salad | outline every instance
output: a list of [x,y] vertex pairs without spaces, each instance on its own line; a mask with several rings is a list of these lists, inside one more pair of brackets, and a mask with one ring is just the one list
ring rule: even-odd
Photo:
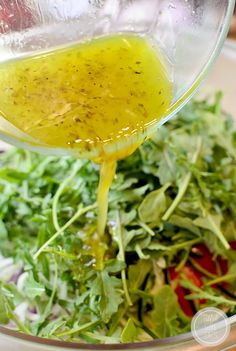
[[191,319],[198,310],[208,306],[215,306],[222,309],[230,316],[236,312],[236,137],[231,117],[221,111],[219,92],[214,101],[207,100],[190,102],[176,117],[160,128],[154,137],[143,144],[133,155],[119,162],[117,173],[110,192],[108,221],[103,242],[98,245],[93,239],[97,223],[96,191],[98,182],[98,166],[91,162],[69,158],[48,157],[14,148],[0,156],[0,241],[0,324],[24,333],[47,338],[88,343],[123,343],[145,341],[173,336],[190,330]]

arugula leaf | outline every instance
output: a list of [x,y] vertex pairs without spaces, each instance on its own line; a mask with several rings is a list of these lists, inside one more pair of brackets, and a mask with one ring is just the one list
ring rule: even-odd
[[0,239],[2,240],[7,239],[8,235],[8,233],[5,225],[3,221],[1,219],[0,222]]
[[159,222],[163,213],[165,212],[167,206],[165,193],[168,188],[172,184],[168,183],[163,186],[163,187],[148,194],[144,199],[139,207],[139,216],[141,220],[142,221],[146,223],[155,222]]
[[201,228],[207,229],[214,233],[219,239],[226,249],[229,249],[230,247],[229,243],[227,241],[224,236],[224,235],[221,230],[221,225],[223,218],[223,216],[221,215],[213,215],[209,213],[205,213],[205,215],[204,217],[200,217],[196,219],[195,219],[193,223],[197,226]]
[[171,287],[166,285],[162,287],[154,297],[154,307],[151,315],[155,324],[155,332],[159,338],[163,338],[172,336],[178,334],[186,323],[187,317],[183,320],[181,320],[182,313],[179,305],[177,299],[176,295]]
[[236,301],[234,300],[229,299],[221,295],[217,295],[217,291],[215,289],[208,287],[203,290],[197,287],[189,281],[185,280],[181,281],[182,286],[194,292],[190,294],[186,297],[190,300],[195,300],[200,299],[207,300],[209,304],[210,305],[219,307],[223,305],[224,306],[233,307],[231,306],[236,306]]
[[139,332],[134,323],[132,319],[130,318],[129,318],[123,331],[120,338],[122,343],[128,343],[135,342],[137,339]]
[[106,272],[111,273],[116,273],[121,272],[124,268],[125,270],[126,266],[125,262],[119,260],[113,259],[114,260],[110,260],[106,262],[105,267]]
[[0,323],[4,325],[9,323],[10,319],[9,312],[7,305],[6,298],[4,294],[3,293],[1,285],[0,288]]
[[140,260],[136,263],[138,264],[131,265],[129,266],[128,273],[128,277],[129,287],[130,291],[135,290],[142,287],[143,284],[148,274],[152,269],[152,263],[148,260]]
[[40,331],[39,335],[43,337],[49,337],[55,334],[58,330],[59,329],[63,327],[66,323],[63,319],[63,317],[62,317],[55,319],[50,322]]
[[34,299],[34,298],[42,296],[43,293],[44,295],[45,290],[45,286],[34,280],[33,273],[31,272],[29,272],[29,275],[25,282],[25,292],[27,296],[30,299]]
[[201,234],[201,232],[194,221],[190,218],[177,215],[172,215],[169,220],[169,223],[174,225],[180,228],[186,229],[190,232],[198,236],[202,235]]
[[119,305],[123,302],[122,293],[122,289],[121,291],[122,286],[121,281],[115,277],[109,275],[107,271],[103,271],[101,272],[97,272],[97,278],[92,282],[91,286],[90,295],[95,297],[98,301],[99,311],[100,311],[102,320],[106,323],[111,319],[112,315],[118,311]]

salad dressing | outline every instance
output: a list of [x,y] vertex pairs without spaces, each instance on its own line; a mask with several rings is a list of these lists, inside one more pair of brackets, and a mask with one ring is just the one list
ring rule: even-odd
[[144,141],[142,135],[146,128],[164,116],[170,107],[172,96],[172,86],[163,63],[152,43],[142,37],[129,34],[118,34],[92,40],[52,52],[5,63],[0,69],[0,112],[2,116],[20,130],[35,140],[38,145],[53,148],[69,149],[79,155],[88,157],[101,164],[100,183],[98,189],[99,218],[98,227],[99,236],[103,234],[106,222],[108,202],[108,192],[114,176],[116,167],[116,161],[129,155]]

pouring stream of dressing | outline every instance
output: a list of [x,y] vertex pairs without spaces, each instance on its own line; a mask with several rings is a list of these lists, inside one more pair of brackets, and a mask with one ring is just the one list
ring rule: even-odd
[[[2,64],[0,68],[0,114],[15,127],[37,141],[39,145],[45,145],[50,148],[60,148],[70,150],[81,157],[87,153],[96,151],[96,156],[91,156],[94,161],[101,164],[100,181],[98,189],[98,204],[99,208],[98,231],[100,238],[103,234],[106,226],[109,189],[115,174],[117,160],[121,159],[132,153],[140,144],[143,140],[142,135],[148,126],[164,116],[167,112],[170,106],[172,98],[172,85],[169,79],[165,66],[157,50],[147,38],[130,34],[117,34],[91,40],[74,46],[35,56],[20,59]],[[133,142],[135,136],[139,136],[139,142]]]

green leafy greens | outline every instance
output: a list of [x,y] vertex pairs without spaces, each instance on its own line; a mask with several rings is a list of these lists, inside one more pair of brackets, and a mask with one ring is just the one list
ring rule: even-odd
[[[236,300],[233,295],[236,288],[236,275],[232,274],[236,255],[232,245],[236,238],[236,136],[231,119],[220,110],[219,95],[212,104],[208,101],[192,102],[180,112],[178,116],[160,128],[154,137],[146,142],[131,156],[119,162],[117,173],[110,192],[108,221],[104,241],[98,244],[94,239],[97,221],[96,191],[98,182],[98,166],[90,162],[78,160],[68,157],[47,157],[14,148],[0,156],[0,236],[1,240],[0,279],[0,323],[22,332],[50,338],[93,343],[121,343],[149,340],[171,336],[189,330],[191,319],[182,307],[176,284],[186,292],[186,302],[193,300],[194,310],[210,305],[222,307],[231,314],[236,312]],[[223,280],[219,267],[217,272],[207,273],[207,267],[200,267],[193,255],[198,244],[203,244],[209,249],[216,264],[219,257],[227,263],[229,273],[223,272],[227,285],[222,293],[221,285],[212,288],[212,283],[221,284]],[[201,274],[201,284],[197,285],[187,274],[191,263]],[[178,274],[178,282],[170,277],[173,266]]]

